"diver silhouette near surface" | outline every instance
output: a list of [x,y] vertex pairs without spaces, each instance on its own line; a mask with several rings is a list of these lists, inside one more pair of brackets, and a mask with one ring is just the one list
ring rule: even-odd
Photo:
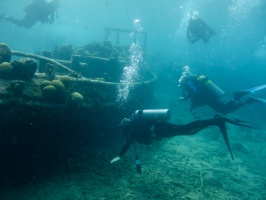
[[195,112],[195,109],[198,107],[207,105],[217,112],[224,114],[231,113],[246,105],[250,105],[254,103],[266,103],[266,99],[256,98],[258,97],[249,96],[243,100],[242,99],[247,95],[261,90],[266,88],[266,85],[263,85],[249,89],[245,90],[238,91],[234,93],[234,97],[228,101],[228,100],[222,98],[225,92],[212,82],[210,79],[203,75],[195,75],[191,74],[188,66],[184,66],[184,71],[181,76],[179,80],[179,86],[182,90],[182,96],[178,99],[182,100],[186,100],[190,99],[191,103],[190,110],[194,116]]
[[186,34],[189,41],[189,42],[193,44],[194,43],[201,39],[206,43],[209,41],[210,37],[216,35],[215,31],[206,24],[202,19],[198,18],[198,12],[196,11],[194,11],[193,16],[189,19]]
[[[136,161],[138,158],[136,150],[135,141],[142,144],[151,144],[153,140],[159,140],[163,138],[169,138],[177,136],[189,135],[193,135],[210,126],[215,126],[219,127],[232,158],[234,159],[229,143],[227,134],[226,123],[229,123],[234,125],[239,126],[256,129],[255,127],[249,125],[253,125],[247,123],[251,123],[244,121],[218,114],[214,118],[202,120],[193,121],[187,124],[180,125],[167,122],[171,118],[171,114],[169,109],[156,109],[152,110],[137,110],[128,118],[124,118],[121,122],[119,126],[123,128],[123,134],[126,138],[118,156],[112,159],[111,164],[121,159],[127,151],[132,143],[134,144],[136,156]],[[138,172],[142,171],[141,170],[137,168]],[[140,162],[136,162],[136,166]]]
[[20,27],[30,28],[34,25],[39,21],[43,24],[46,23],[53,24],[56,16],[57,16],[57,9],[59,2],[59,0],[33,0],[33,2],[25,7],[24,10],[26,14],[23,19],[14,19],[14,17],[7,16],[3,13],[0,17],[0,22],[3,21],[10,22]]

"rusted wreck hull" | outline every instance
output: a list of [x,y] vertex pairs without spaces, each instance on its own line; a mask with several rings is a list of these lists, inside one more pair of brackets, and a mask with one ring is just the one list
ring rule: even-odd
[[[12,51],[13,55],[29,57],[40,60],[39,66],[49,62],[63,70],[69,75],[67,84],[63,87],[64,91],[51,98],[45,98],[42,84],[44,81],[61,80],[67,75],[55,75],[51,78],[47,73],[36,73],[30,78],[19,78],[15,76],[10,78],[0,78],[0,105],[1,109],[0,116],[2,120],[2,126],[5,130],[9,130],[18,125],[17,121],[20,121],[19,125],[23,127],[29,124],[35,124],[32,121],[43,129],[51,127],[51,124],[57,124],[54,129],[58,126],[62,132],[70,132],[78,127],[83,127],[79,131],[88,132],[95,136],[104,129],[108,129],[113,120],[115,115],[117,116],[116,120],[120,120],[121,118],[137,109],[144,108],[146,103],[152,98],[152,91],[153,83],[156,79],[155,75],[148,71],[150,73],[147,80],[141,82],[129,83],[130,87],[129,97],[123,105],[117,101],[118,91],[118,86],[123,86],[123,84],[116,82],[109,82],[102,80],[97,80],[83,77],[78,73],[52,59],[36,55]],[[83,101],[77,105],[71,102],[71,94],[78,93],[82,95]],[[61,125],[66,123],[67,126]],[[99,123],[99,126],[94,125]]]

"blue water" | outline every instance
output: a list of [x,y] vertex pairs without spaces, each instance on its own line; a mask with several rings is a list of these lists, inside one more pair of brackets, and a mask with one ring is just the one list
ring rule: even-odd
[[[177,86],[182,67],[188,65],[193,73],[206,75],[225,91],[229,98],[238,90],[246,89],[266,84],[266,0],[145,0],[61,0],[58,10],[58,16],[53,25],[37,23],[30,29],[18,27],[8,22],[0,22],[0,43],[7,43],[11,49],[31,53],[39,53],[43,50],[52,51],[56,45],[70,43],[76,48],[92,42],[102,42],[104,38],[104,28],[134,29],[134,23],[136,19],[140,20],[141,26],[148,36],[146,52],[147,62],[154,64],[150,67],[157,73],[160,82],[155,89],[158,97],[156,107],[161,106],[175,109],[176,103],[180,90]],[[200,41],[190,45],[186,37],[187,22],[194,11],[198,11],[200,16],[217,34],[207,43]],[[266,104],[259,104],[243,108],[232,115],[242,119],[259,123],[262,127],[266,126]],[[20,19],[24,16],[23,8],[31,2],[31,0],[0,0],[0,13]],[[252,95],[266,100],[266,89]],[[133,43],[130,36],[122,39],[121,43],[129,46]],[[177,115],[188,115],[189,111],[181,110],[186,113],[178,113],[179,108],[173,111]],[[259,166],[265,166],[265,155],[261,155],[262,159]],[[266,134],[264,128],[260,135]],[[261,140],[261,147],[265,141]],[[261,177],[265,171],[261,170]],[[111,38],[114,42],[116,38]]]
[[[117,0],[113,1],[103,0],[77,1],[72,0],[64,1],[62,0],[58,9],[58,17],[53,25],[38,23],[30,29],[20,28],[8,23],[1,23],[1,42],[7,43],[13,49],[30,52],[37,52],[43,50],[52,50],[56,44],[70,43],[75,47],[81,46],[90,42],[103,40],[103,27],[132,29],[134,20],[138,19],[141,21],[144,31],[148,33],[148,45],[147,50],[149,54],[159,54],[163,57],[169,60],[173,60],[183,65],[189,65],[197,71],[222,70],[228,70],[228,74],[237,73],[239,78],[243,78],[237,82],[253,82],[247,85],[255,85],[263,82],[263,77],[265,58],[265,3],[261,0],[251,1],[225,1],[219,0],[214,2],[205,0],[200,2],[192,1],[158,1],[155,3],[152,1],[129,1]],[[189,44],[185,36],[187,21],[195,10],[199,12],[199,16],[210,26],[216,31],[217,36],[213,37],[207,45],[202,42],[198,42],[193,45]],[[24,14],[23,8],[32,1],[25,0],[19,1],[14,1],[1,0],[0,13],[17,18],[22,18]],[[129,44],[127,40],[125,43]]]

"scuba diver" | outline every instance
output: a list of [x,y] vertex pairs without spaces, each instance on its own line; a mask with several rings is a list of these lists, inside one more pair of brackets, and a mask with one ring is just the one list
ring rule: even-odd
[[194,11],[193,16],[189,19],[186,34],[189,41],[192,44],[201,39],[206,43],[209,41],[210,37],[216,35],[215,31],[210,28],[202,19],[198,18],[198,14],[200,14],[196,11]]
[[235,92],[233,100],[226,101],[221,98],[225,93],[216,85],[209,79],[205,76],[193,75],[190,71],[188,66],[184,66],[184,71],[181,76],[179,80],[179,87],[181,87],[183,91],[182,93],[182,97],[178,98],[181,100],[186,100],[191,99],[191,105],[190,110],[195,117],[195,110],[198,106],[202,106],[207,105],[217,112],[224,114],[231,113],[244,106],[249,105],[253,103],[262,102],[266,103],[266,100],[264,99],[248,96],[245,100],[241,100],[245,95],[256,92],[265,88],[266,88],[266,85],[263,85],[249,89]]
[[169,109],[155,109],[153,110],[137,110],[132,114],[130,118],[124,118],[121,122],[119,126],[123,128],[123,134],[126,139],[124,144],[118,156],[111,160],[111,163],[113,163],[121,159],[121,158],[126,152],[129,148],[132,142],[133,142],[135,148],[136,158],[136,166],[139,173],[141,172],[139,159],[136,151],[135,140],[139,143],[144,144],[151,144],[152,140],[159,140],[163,138],[169,138],[177,136],[186,135],[193,135],[206,128],[210,126],[218,126],[222,134],[228,149],[231,155],[232,159],[234,159],[229,143],[228,139],[226,126],[226,122],[234,125],[246,127],[255,129],[256,128],[244,123],[249,123],[249,122],[227,117],[223,115],[217,114],[214,118],[202,120],[197,120],[187,124],[182,125],[174,124],[167,122],[171,119],[171,114]]
[[11,17],[5,15],[1,15],[0,18],[0,22],[3,21],[9,21],[14,24],[20,27],[31,28],[36,22],[40,21],[42,24],[47,23],[52,24],[54,23],[55,15],[57,16],[57,9],[59,2],[59,0],[32,0],[34,1],[23,9],[26,13],[26,14],[23,19],[19,20],[20,19],[15,19]]

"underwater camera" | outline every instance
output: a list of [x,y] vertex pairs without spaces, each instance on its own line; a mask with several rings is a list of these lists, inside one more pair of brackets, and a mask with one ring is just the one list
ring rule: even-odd
[[151,110],[136,110],[134,114],[135,117],[139,117],[139,119],[146,120],[154,120],[163,121],[167,121],[171,119],[171,113],[169,109],[153,109]]

